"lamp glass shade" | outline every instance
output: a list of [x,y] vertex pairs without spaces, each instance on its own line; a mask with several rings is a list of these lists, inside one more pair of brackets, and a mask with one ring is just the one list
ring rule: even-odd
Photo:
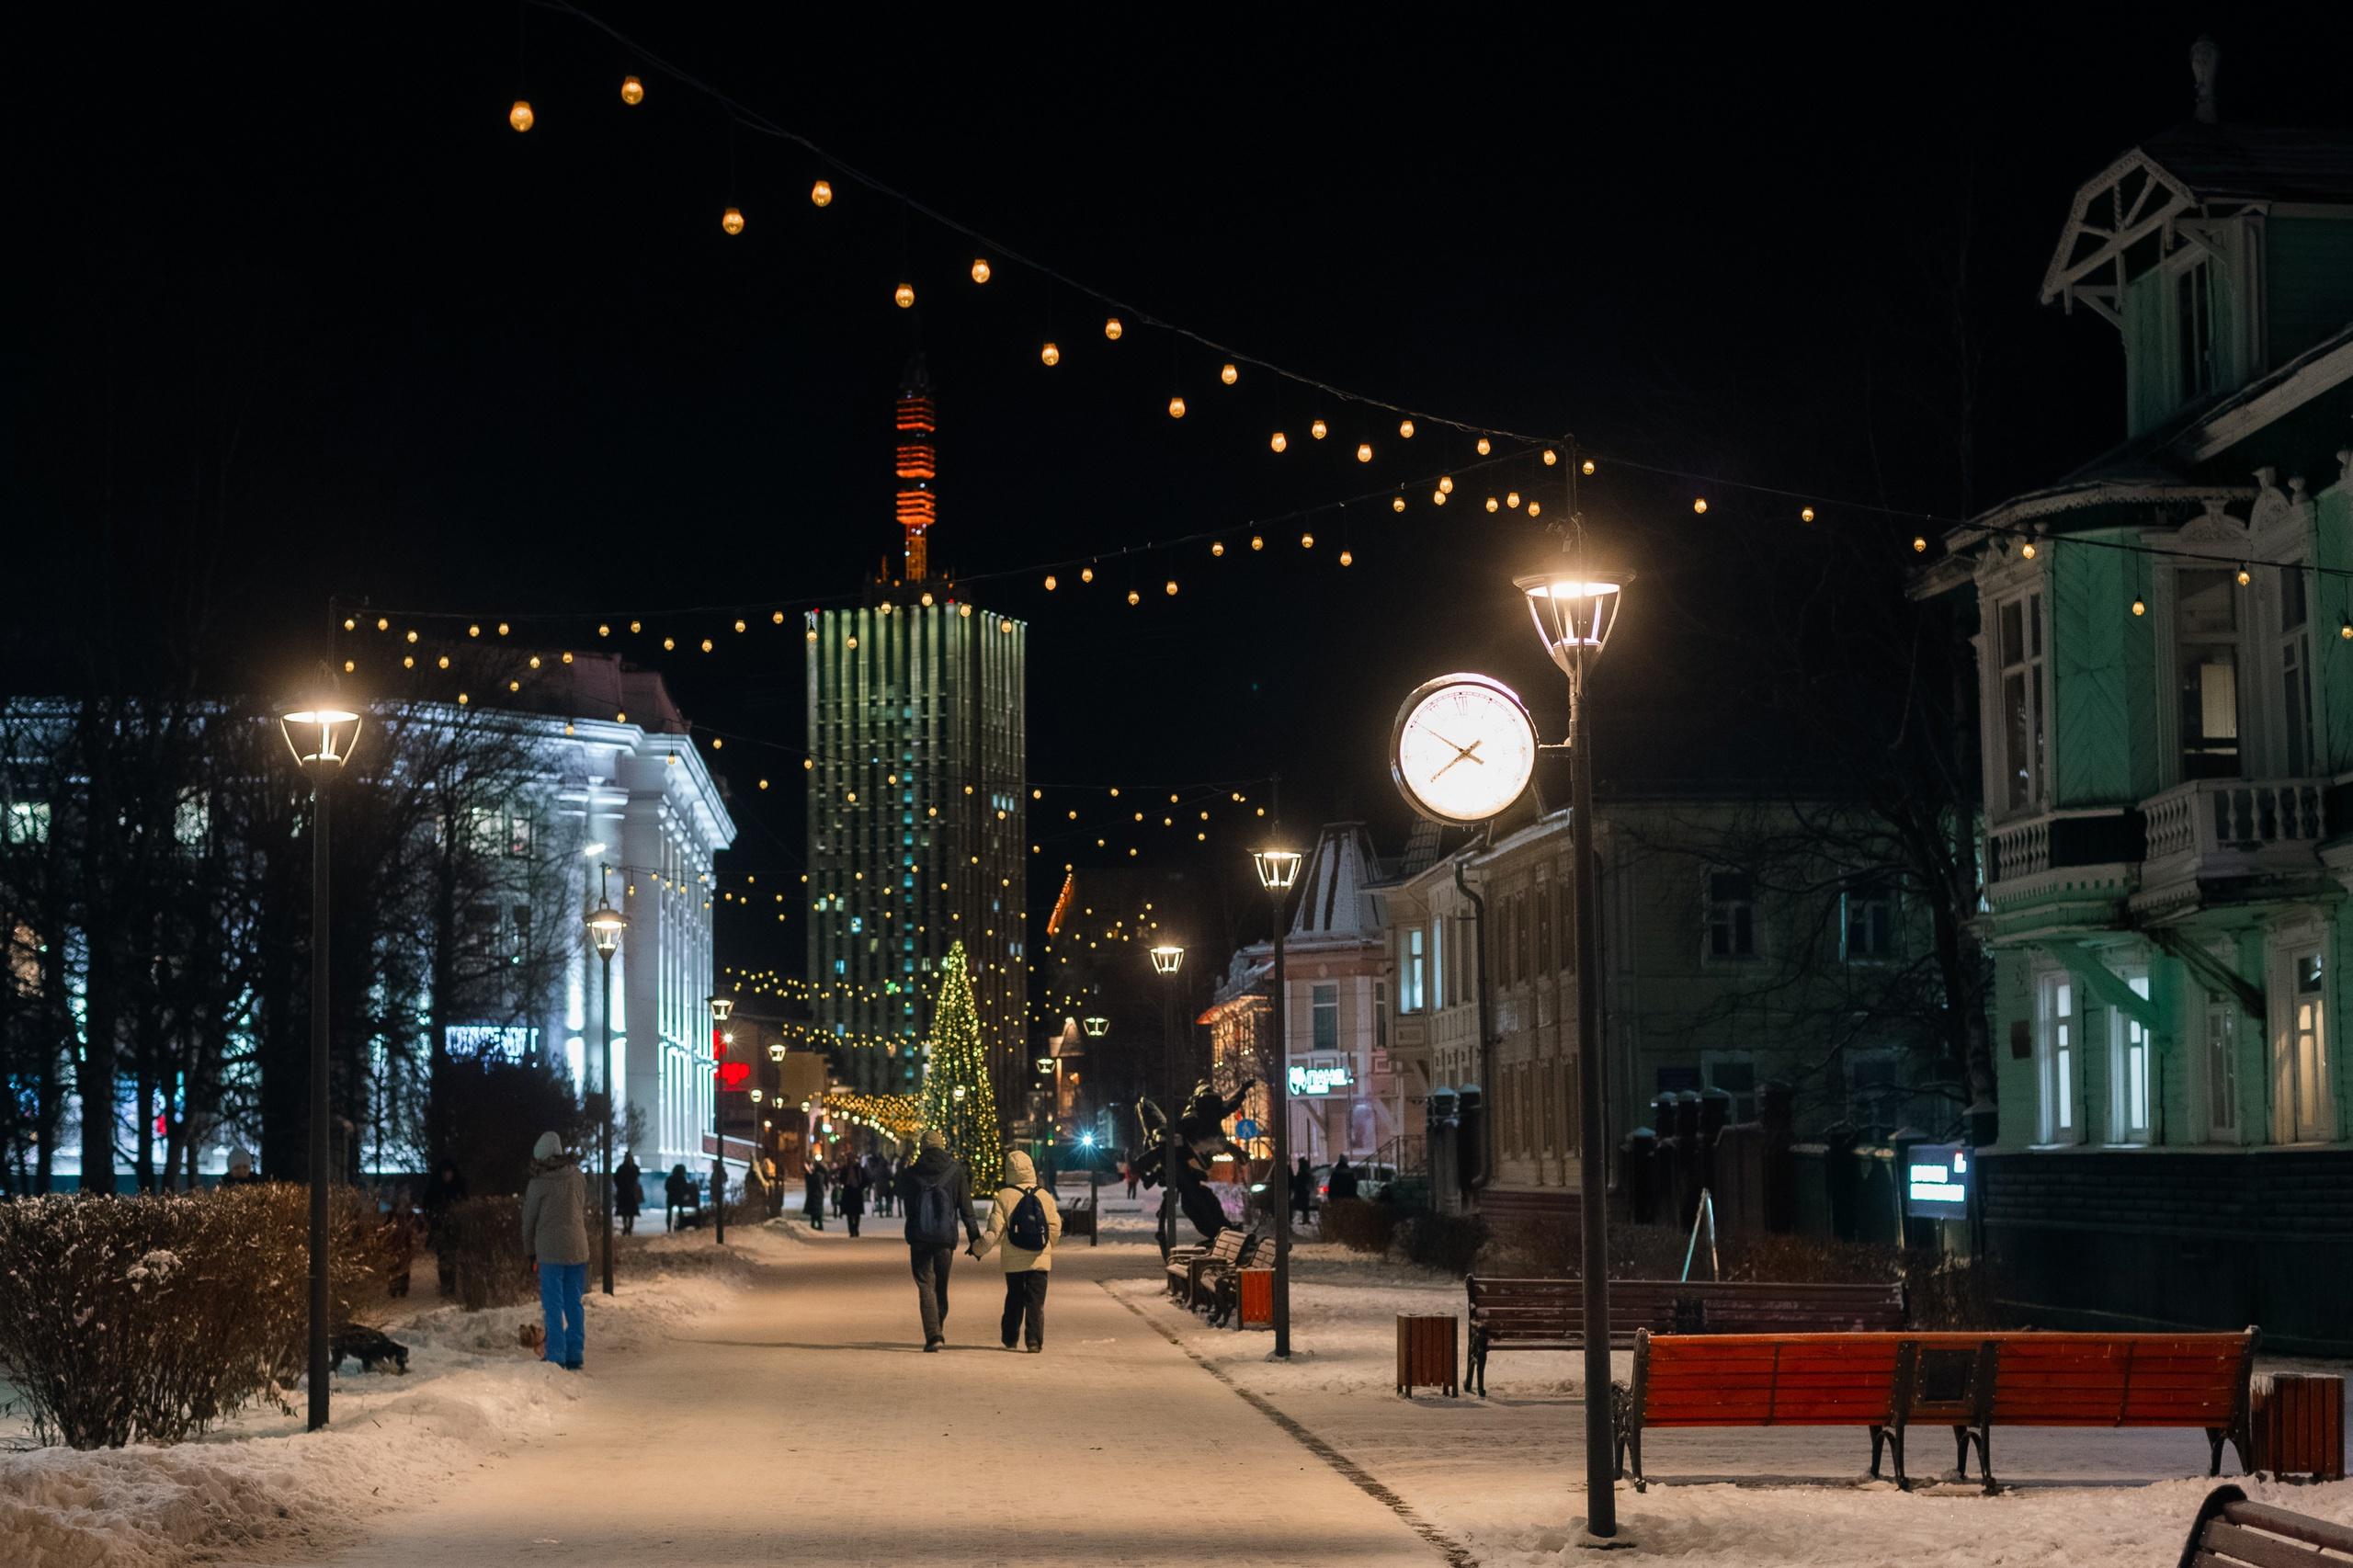
[[1257,874],[1263,887],[1271,892],[1286,891],[1294,885],[1303,859],[1299,851],[1279,848],[1254,850],[1253,856]]
[[282,733],[300,767],[339,767],[347,762],[360,733],[362,719],[358,711],[338,701],[331,691],[282,710],[279,716]]
[[1180,970],[1186,949],[1181,945],[1163,944],[1153,947],[1149,951],[1155,971],[1165,975],[1173,975]]
[[770,1060],[777,1062],[781,1062],[786,1055],[786,1048],[781,1042],[771,1044],[767,1049],[767,1053]]
[[1083,1020],[1083,1027],[1089,1037],[1101,1038],[1107,1035],[1109,1022],[1107,1017],[1090,1016]]
[[1565,672],[1571,670],[1579,650],[1588,658],[1597,656],[1608,642],[1631,574],[1608,570],[1587,562],[1565,562],[1551,570],[1517,577],[1514,584],[1526,595],[1533,622],[1552,659]]
[[601,900],[598,907],[586,916],[585,925],[597,951],[601,955],[609,956],[617,951],[628,923],[626,917],[609,905],[608,902]]
[[706,997],[713,1022],[723,1025],[732,1015],[734,1000],[730,996],[715,994]]

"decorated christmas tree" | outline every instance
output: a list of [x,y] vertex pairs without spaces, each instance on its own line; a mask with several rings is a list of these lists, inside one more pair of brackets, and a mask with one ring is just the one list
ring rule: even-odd
[[950,1153],[966,1165],[975,1195],[993,1192],[1001,1181],[1003,1146],[964,949],[959,941],[949,948],[934,1008],[930,1050],[922,1092],[923,1127],[939,1130],[945,1137]]

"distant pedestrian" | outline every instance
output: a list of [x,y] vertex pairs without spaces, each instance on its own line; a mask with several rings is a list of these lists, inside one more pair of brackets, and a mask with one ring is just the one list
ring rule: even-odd
[[980,1234],[972,1216],[968,1176],[964,1167],[949,1153],[943,1134],[935,1129],[923,1131],[918,1156],[901,1176],[898,1196],[905,1213],[905,1233],[913,1274],[916,1283],[926,1352],[935,1352],[945,1346],[944,1322],[949,1307],[949,1280],[960,1227],[970,1244],[977,1244]]
[[813,1229],[823,1231],[825,1213],[827,1177],[823,1163],[813,1159],[806,1165],[804,1218]]
[[892,1173],[891,1164],[878,1150],[867,1153],[864,1163],[870,1194],[879,1217],[891,1216],[892,1200]]
[[1313,1203],[1313,1176],[1308,1158],[1302,1155],[1290,1177],[1290,1205],[1302,1224],[1312,1221]]
[[1006,1161],[1006,1184],[996,1192],[986,1231],[972,1244],[971,1255],[977,1259],[1000,1247],[1006,1287],[999,1337],[1005,1350],[1015,1350],[1017,1338],[1029,1354],[1042,1351],[1043,1311],[1051,1264],[1051,1250],[1062,1232],[1062,1220],[1051,1189],[1041,1183],[1029,1155],[1017,1150],[1008,1153]]
[[469,1185],[453,1159],[443,1158],[425,1187],[422,1208],[427,1229],[426,1244],[435,1252],[439,1295],[453,1296],[457,1290],[456,1236],[448,1225],[450,1210],[469,1196]]
[[221,1179],[220,1185],[223,1187],[234,1187],[261,1185],[264,1179],[255,1170],[253,1154],[240,1146],[232,1153],[226,1171]]
[[767,1192],[767,1217],[776,1218],[781,1215],[784,1199],[784,1195],[778,1169],[773,1158],[763,1155],[758,1162]]
[[1358,1175],[1344,1154],[1337,1157],[1330,1171],[1327,1180],[1327,1201],[1334,1203],[1355,1200],[1358,1195],[1359,1186]]
[[756,1214],[765,1214],[767,1202],[767,1185],[757,1158],[747,1160],[742,1202]]
[[866,1210],[868,1181],[862,1162],[853,1159],[845,1163],[842,1193],[842,1212],[846,1220],[849,1236],[855,1240],[859,1234],[860,1221]]
[[614,1173],[616,1210],[620,1219],[621,1232],[624,1235],[633,1234],[634,1222],[643,1205],[643,1188],[642,1172],[631,1153],[625,1153],[623,1161]]
[[665,1179],[665,1232],[676,1230],[679,1213],[696,1206],[696,1188],[683,1163],[675,1165]]
[[532,1173],[524,1196],[521,1230],[524,1248],[538,1275],[545,1333],[543,1358],[575,1371],[583,1367],[585,1330],[582,1316],[588,1249],[585,1223],[585,1181],[575,1157],[567,1153],[557,1132],[543,1132],[533,1149]]
[[836,1158],[828,1171],[828,1180],[831,1195],[833,1211],[837,1216],[843,1214],[844,1190],[846,1183],[846,1159]]
[[1138,1198],[1140,1177],[1132,1150],[1122,1151],[1121,1170],[1126,1187],[1126,1195],[1131,1200]]

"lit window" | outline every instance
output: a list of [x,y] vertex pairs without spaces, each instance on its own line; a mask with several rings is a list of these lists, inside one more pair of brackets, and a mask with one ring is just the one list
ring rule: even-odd
[[2072,977],[2062,971],[2042,974],[2038,980],[2035,1050],[2038,1081],[2038,1141],[2048,1143],[2074,1142],[2078,1136],[2075,1110],[2075,1019]]
[[1753,878],[1745,872],[1711,871],[1707,879],[1707,953],[1714,959],[1742,959],[1755,956]]
[[7,804],[4,822],[6,843],[19,845],[41,844],[48,840],[51,819],[51,807],[47,801],[12,801]]
[[1844,957],[1849,961],[1878,961],[1893,955],[1895,902],[1893,892],[1882,884],[1868,883],[1849,890],[1842,896],[1844,917]]
[[2040,592],[2029,592],[2003,602],[1995,611],[2001,726],[1998,736],[2003,782],[1999,797],[2010,812],[2023,811],[2040,803],[2042,797],[2044,756],[2043,639]]
[[1317,1051],[1336,1051],[1339,1043],[1339,1009],[1337,985],[1318,983],[1312,988],[1312,1047]]
[[2239,591],[2233,570],[2184,568],[2174,574],[2177,691],[2181,773],[2183,779],[2240,777],[2241,772],[2240,705],[2238,685]]

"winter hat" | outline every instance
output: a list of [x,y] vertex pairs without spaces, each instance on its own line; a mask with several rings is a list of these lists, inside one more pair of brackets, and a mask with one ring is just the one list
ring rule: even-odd
[[937,1129],[927,1129],[923,1131],[921,1138],[921,1146],[926,1149],[938,1149],[944,1152],[948,1145],[943,1132]]
[[534,1145],[533,1153],[534,1159],[542,1161],[555,1159],[563,1153],[563,1143],[559,1134],[551,1131],[543,1133]]
[[246,1150],[240,1147],[232,1152],[227,1167],[232,1171],[251,1171],[253,1165],[253,1155]]

